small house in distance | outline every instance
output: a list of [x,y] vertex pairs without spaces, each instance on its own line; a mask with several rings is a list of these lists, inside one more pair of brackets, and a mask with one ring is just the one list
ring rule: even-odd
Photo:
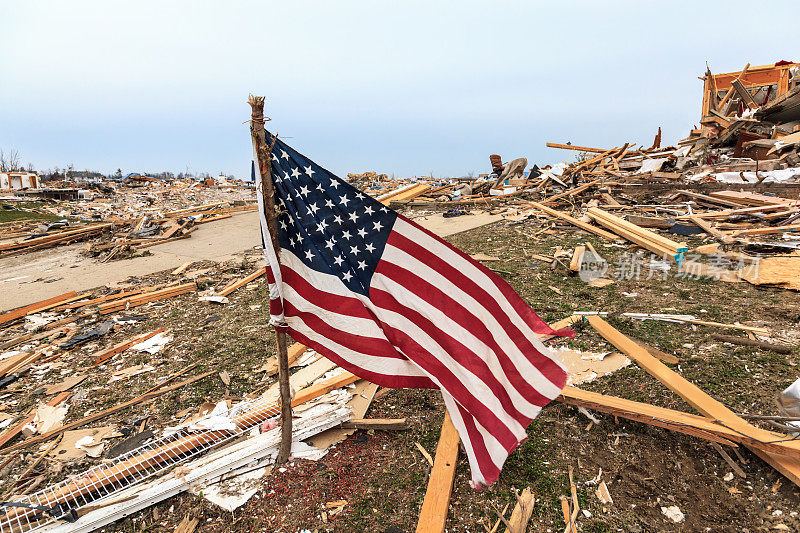
[[14,171],[12,172],[0,172],[0,189],[1,191],[32,189],[37,190],[40,188],[40,183],[38,175],[34,172],[22,171]]

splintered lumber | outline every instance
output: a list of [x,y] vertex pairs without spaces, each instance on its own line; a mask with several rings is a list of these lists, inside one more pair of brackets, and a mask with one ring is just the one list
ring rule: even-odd
[[765,235],[776,233],[791,232],[800,230],[800,223],[787,225],[740,230],[733,232],[733,235],[738,236]]
[[134,289],[130,291],[124,291],[85,301],[76,302],[66,306],[61,306],[66,309],[73,308],[81,308],[88,307],[102,303],[129,297],[142,293],[141,289]]
[[22,317],[28,314],[34,313],[51,306],[59,305],[69,299],[77,296],[76,292],[73,291],[66,293],[11,311],[0,315],[0,324],[4,324]]
[[[308,347],[300,343],[295,343],[287,348],[287,358],[290,368],[297,360],[308,348]],[[272,356],[259,370],[265,372],[265,378],[278,372],[278,362],[276,357]]]
[[359,419],[353,418],[347,422],[343,423],[341,427],[346,429],[387,430],[403,430],[408,428],[408,424],[406,418],[394,419]]
[[454,480],[460,441],[457,431],[450,418],[449,413],[445,411],[445,416],[432,470],[417,524],[416,533],[440,533],[444,532],[448,509]]
[[165,331],[166,328],[162,327],[150,332],[143,334],[122,342],[114,346],[107,348],[96,353],[94,362],[92,363],[94,367],[101,364],[109,359],[133,346],[142,342],[160,333]]
[[732,89],[733,88],[747,107],[751,109],[755,109],[759,107],[749,92],[744,86],[740,79],[736,79],[731,82]]
[[736,239],[725,233],[715,228],[701,217],[694,216],[689,218],[689,220],[709,234],[717,239],[724,244],[730,244],[735,243]]
[[582,246],[576,246],[569,266],[569,270],[576,273],[580,271],[586,249],[586,247],[581,245]]
[[705,417],[617,397],[611,396],[567,386],[561,393],[557,400],[570,405],[578,406],[682,433],[727,445],[736,445],[740,440],[741,436],[736,432],[716,422],[710,420]]
[[565,213],[556,210],[537,202],[528,202],[528,204],[545,213],[568,222],[573,225],[582,229],[613,241],[618,239],[618,236],[590,224],[577,219]]
[[194,282],[185,284],[133,296],[119,300],[100,305],[99,310],[101,314],[106,314],[123,310],[151,302],[184,294],[196,290],[197,286]]
[[779,344],[742,337],[738,337],[713,333],[709,336],[716,340],[739,345],[750,346],[772,351],[783,354],[789,354],[793,352],[795,348],[795,346],[784,344]]
[[158,388],[154,390],[150,390],[139,396],[108,409],[95,413],[73,422],[67,424],[38,436],[28,439],[9,447],[6,451],[12,451],[16,449],[23,448],[47,440],[52,437],[67,431],[84,425],[130,407],[193,383],[212,375],[216,374],[216,371],[209,371],[178,383],[165,387]]
[[426,183],[413,183],[380,196],[376,199],[386,205],[392,202],[399,201],[408,201],[422,195],[431,190],[432,186]]
[[237,281],[231,283],[224,288],[216,294],[220,296],[226,296],[241,287],[249,283],[258,278],[266,273],[266,267],[263,267],[245,277]]
[[668,315],[641,313],[623,313],[623,316],[636,319],[649,319],[666,321],[671,322],[685,323],[729,329],[735,329],[752,332],[761,335],[769,335],[771,331],[767,328],[737,324],[728,324],[712,321],[706,321],[687,316],[677,315]]
[[[736,91],[732,84],[728,91],[724,96],[722,100],[718,103],[717,109],[723,109],[724,106]],[[748,70],[750,66],[750,63],[747,63],[744,68],[736,79],[741,80]]]
[[755,446],[770,453],[789,457],[800,460],[800,442],[784,435],[780,439],[773,433],[751,425],[728,408],[674,371],[669,368],[598,316],[587,316],[589,323],[607,340],[650,374],[682,398],[702,414],[740,434],[744,444]]
[[598,153],[604,153],[611,152],[611,150],[608,150],[590,147],[578,146],[567,144],[563,144],[548,142],[545,147],[585,152]]
[[[23,428],[34,420],[36,413],[35,409],[31,414],[18,424],[8,429],[0,435],[0,448],[21,433]],[[69,391],[63,391],[47,402],[46,405],[52,407],[57,406],[73,394]]]
[[797,204],[775,204],[769,205],[741,208],[715,211],[701,213],[695,213],[691,215],[682,215],[675,218],[678,220],[684,220],[694,218],[701,218],[705,219],[712,218],[725,218],[733,215],[744,214],[759,213],[781,209],[784,209]]
[[677,261],[688,249],[684,243],[678,243],[622,219],[598,208],[590,208],[586,213],[595,221],[628,240],[656,254],[671,256]]
[[178,275],[184,273],[192,264],[192,262],[186,262],[181,265],[171,272],[171,275]]
[[548,198],[543,199],[544,202],[549,203],[555,202],[555,201],[567,196],[572,196],[576,194],[580,193],[597,184],[602,182],[602,179],[597,179],[592,181],[591,181],[574,188],[565,191]]
[[737,191],[728,190],[724,191],[716,191],[710,193],[711,197],[725,199],[743,205],[760,206],[779,205],[786,206],[795,205],[796,201],[785,198],[744,191]]
[[0,244],[0,251],[6,251],[30,248],[38,247],[40,245],[51,244],[72,238],[75,238],[104,230],[113,227],[112,223],[104,223],[67,231],[26,240],[14,243],[10,243]]

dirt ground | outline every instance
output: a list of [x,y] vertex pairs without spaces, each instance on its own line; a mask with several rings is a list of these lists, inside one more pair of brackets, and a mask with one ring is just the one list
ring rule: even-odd
[[[537,499],[528,531],[553,532],[564,530],[559,497],[569,495],[568,468],[573,467],[582,513],[578,516],[577,531],[704,531],[743,532],[768,531],[782,523],[789,531],[800,530],[798,488],[744,448],[729,450],[747,477],[727,476],[732,469],[706,441],[594,412],[601,424],[595,425],[572,407],[553,402],[528,429],[529,439],[510,455],[498,482],[482,491],[470,489],[467,461],[461,453],[447,523],[447,532],[480,532],[498,520],[497,512],[514,505],[514,491],[530,486]],[[579,311],[605,311],[615,328],[681,359],[674,369],[738,413],[777,414],[774,397],[797,378],[797,354],[785,355],[712,341],[710,333],[741,334],[707,327],[653,321],[637,322],[619,316],[624,312],[693,314],[707,320],[771,327],[787,339],[797,339],[800,295],[790,291],[714,281],[655,276],[619,280],[604,288],[593,288],[568,273],[565,265],[552,266],[528,257],[534,253],[552,255],[558,246],[567,249],[588,239],[610,264],[612,280],[630,249],[606,244],[602,239],[565,227],[547,228],[535,219],[518,224],[501,221],[447,238],[469,254],[481,252],[501,259],[485,263],[500,274],[550,323]],[[171,532],[187,513],[200,517],[199,531],[217,532],[284,531],[414,531],[430,468],[414,443],[434,454],[443,416],[443,404],[437,391],[393,390],[373,402],[367,417],[408,418],[409,429],[397,432],[357,432],[319,461],[292,461],[285,470],[266,477],[258,494],[234,514],[221,510],[192,495],[179,495],[121,521],[104,530]],[[145,319],[108,336],[102,347],[163,325],[170,328],[175,340],[156,356],[122,354],[98,369],[80,386],[81,398],[67,420],[81,417],[86,410],[110,407],[141,392],[189,364],[198,363],[195,372],[225,370],[231,375],[229,397],[236,399],[271,384],[256,371],[274,348],[273,336],[265,321],[267,286],[262,280],[257,288],[238,290],[226,306],[202,303],[191,294],[135,309]],[[219,378],[210,378],[99,422],[131,428],[147,418],[146,427],[156,429],[175,423],[178,412],[224,398],[226,388]],[[587,389],[691,412],[690,407],[634,364],[580,387]],[[207,261],[192,268],[210,268],[206,275],[216,279],[240,277],[251,271],[257,256],[249,264],[240,257],[219,266]],[[578,326],[575,340],[558,340],[556,344],[586,350],[614,350],[590,328]],[[93,463],[88,459],[59,468],[46,461],[31,474],[43,476],[41,486],[67,473],[77,473]],[[65,376],[83,367],[100,347],[97,343],[69,353],[58,371]],[[109,385],[107,371],[146,362],[157,370]],[[4,492],[33,455],[22,455],[1,471]],[[614,504],[602,505],[596,497],[593,481],[601,470]],[[677,505],[687,518],[677,525],[662,515],[661,507]],[[322,519],[325,502],[347,500],[342,513]],[[35,403],[37,394],[13,393],[21,410]],[[164,273],[138,278],[133,283],[150,284],[171,279]]]

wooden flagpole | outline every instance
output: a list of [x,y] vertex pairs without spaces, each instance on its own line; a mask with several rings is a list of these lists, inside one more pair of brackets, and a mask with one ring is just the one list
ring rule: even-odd
[[[280,255],[280,246],[278,241],[277,222],[277,215],[275,207],[274,192],[270,160],[271,156],[270,150],[266,140],[264,113],[264,98],[250,95],[248,102],[251,107],[251,132],[261,177],[262,191],[267,223],[273,246],[279,261]],[[289,381],[289,367],[286,336],[285,332],[275,327],[277,345],[278,377],[280,389],[281,419],[282,428],[279,452],[276,461],[277,466],[284,463],[290,455],[292,438],[292,414],[291,397]]]

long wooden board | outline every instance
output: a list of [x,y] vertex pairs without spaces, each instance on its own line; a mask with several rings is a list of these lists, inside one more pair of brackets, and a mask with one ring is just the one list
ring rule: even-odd
[[456,468],[460,440],[457,431],[450,418],[449,413],[446,412],[431,474],[417,524],[416,533],[440,533],[444,531]]
[[69,299],[78,296],[74,290],[39,302],[34,303],[0,315],[0,324],[4,324],[22,317],[28,314],[33,313],[53,305],[57,305]]
[[762,449],[770,453],[800,459],[800,442],[784,435],[782,439],[776,438],[776,434],[751,425],[721,403],[665,365],[598,316],[588,316],[588,320],[595,330],[636,363],[705,416],[741,434],[743,438],[749,439]]

